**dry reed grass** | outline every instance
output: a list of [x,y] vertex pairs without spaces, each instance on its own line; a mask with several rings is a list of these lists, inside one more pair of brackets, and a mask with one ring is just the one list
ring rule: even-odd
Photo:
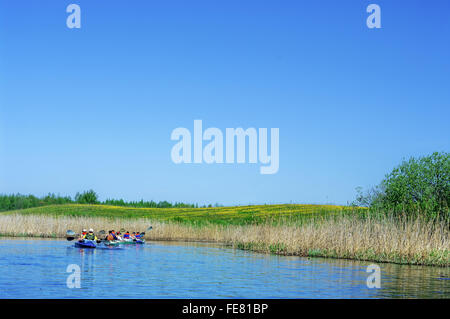
[[151,224],[154,229],[146,234],[147,240],[211,241],[224,243],[237,248],[288,255],[332,257],[374,261],[443,266],[450,267],[450,250],[449,229],[447,224],[428,222],[422,219],[408,220],[396,220],[388,218],[367,218],[363,219],[347,217],[336,218],[296,225],[274,225],[270,223],[255,225],[220,225],[214,224],[199,226],[180,223],[152,221],[148,219],[115,219],[99,217],[55,217],[39,215],[0,215],[0,235],[5,236],[55,237],[64,237],[68,228],[78,232],[83,228],[94,228],[94,230],[125,229],[131,231],[143,231]]

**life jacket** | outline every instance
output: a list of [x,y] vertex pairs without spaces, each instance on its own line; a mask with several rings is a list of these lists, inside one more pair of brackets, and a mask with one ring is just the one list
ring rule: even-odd
[[107,240],[109,240],[110,241],[115,239],[113,235],[112,234],[111,232],[109,235],[108,233]]
[[129,239],[130,238],[130,234],[129,233],[125,233],[123,237],[126,239]]
[[86,234],[84,238],[87,240],[95,240],[96,238],[94,234],[93,234],[87,233],[89,234]]

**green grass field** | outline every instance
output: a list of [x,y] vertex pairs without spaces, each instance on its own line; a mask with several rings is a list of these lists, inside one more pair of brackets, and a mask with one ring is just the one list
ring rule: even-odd
[[146,218],[159,221],[166,221],[196,224],[212,223],[215,224],[232,224],[236,225],[247,224],[257,224],[263,222],[271,221],[275,223],[283,222],[292,222],[294,223],[321,216],[330,216],[365,211],[365,209],[344,206],[324,205],[304,205],[294,204],[272,205],[239,206],[231,207],[197,208],[135,208],[115,206],[99,205],[65,204],[63,205],[54,205],[4,212],[0,214],[11,214],[61,216],[69,216],[121,218]]

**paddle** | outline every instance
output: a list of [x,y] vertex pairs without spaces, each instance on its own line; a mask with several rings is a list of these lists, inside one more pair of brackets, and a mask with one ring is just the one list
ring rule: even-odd
[[[106,233],[105,230],[101,230],[97,233],[100,235],[104,235]],[[97,239],[97,243],[100,243],[106,240],[102,239]]]
[[[145,230],[148,231],[154,229],[152,228],[154,227],[150,226]],[[140,234],[142,237],[145,236],[146,232],[141,232]]]
[[75,238],[79,236],[74,232],[71,230],[67,230],[66,235],[66,237],[67,241],[71,241],[75,239]]
[[[66,239],[67,241],[71,241],[80,236],[80,235],[75,233],[75,232],[71,230],[67,230],[66,235]],[[98,233],[100,234],[104,234],[105,232],[106,231],[102,230]],[[97,239],[97,243],[99,243],[102,241],[99,239]]]

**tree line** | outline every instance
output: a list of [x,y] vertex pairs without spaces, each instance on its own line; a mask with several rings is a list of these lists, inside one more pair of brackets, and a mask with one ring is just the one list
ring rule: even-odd
[[[81,193],[77,193],[74,198],[67,196],[62,196],[51,193],[42,197],[38,197],[33,195],[11,194],[0,194],[0,211],[5,211],[23,209],[50,205],[73,204],[92,204],[107,205],[142,208],[196,208],[200,207],[198,204],[192,204],[179,202],[171,203],[167,201],[161,201],[157,202],[153,201],[146,201],[142,200],[138,201],[126,201],[122,199],[108,199],[104,201],[100,201],[98,198],[98,194],[93,190],[89,190]],[[212,207],[212,205],[203,205],[202,207]],[[217,203],[215,206],[219,206]]]

